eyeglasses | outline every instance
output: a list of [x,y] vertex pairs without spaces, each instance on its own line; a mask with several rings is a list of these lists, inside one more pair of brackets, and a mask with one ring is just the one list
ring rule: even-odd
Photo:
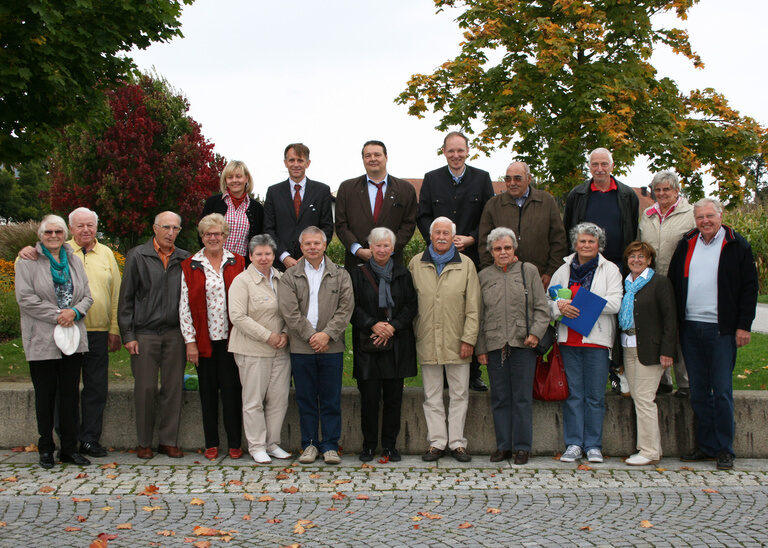
[[64,230],[60,229],[56,229],[54,230],[44,230],[43,233],[47,236],[56,235],[60,235],[64,234]]
[[524,181],[525,177],[520,175],[517,175],[513,176],[505,176],[504,179],[505,182],[510,182],[514,181],[519,183]]
[[207,232],[203,234],[203,237],[208,238],[216,238],[216,239],[224,237],[224,234],[221,232]]
[[180,226],[170,225],[160,225],[157,224],[153,225],[165,231],[179,232],[182,228]]
[[641,253],[635,254],[634,253],[627,256],[627,260],[645,260],[646,256],[645,255]]
[[503,246],[493,246],[492,249],[493,252],[507,251],[508,252],[513,251],[514,247],[511,245],[505,245]]

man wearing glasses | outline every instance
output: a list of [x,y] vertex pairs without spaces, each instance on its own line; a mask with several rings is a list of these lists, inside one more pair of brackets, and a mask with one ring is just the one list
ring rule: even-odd
[[130,250],[127,255],[119,299],[118,320],[123,343],[130,355],[132,372],[134,377],[134,395],[138,444],[137,457],[144,459],[153,458],[152,443],[154,427],[153,405],[157,388],[157,375],[160,370],[161,383],[159,407],[159,452],[174,458],[184,456],[177,445],[177,441],[181,412],[183,376],[186,358],[186,349],[180,327],[178,314],[182,275],[181,262],[190,256],[189,252],[175,247],[174,243],[181,229],[181,217],[173,212],[167,211],[157,215],[153,225],[154,237],[147,242]]
[[482,268],[491,264],[493,260],[487,248],[487,236],[494,228],[503,227],[512,229],[515,233],[518,243],[516,254],[521,261],[533,263],[539,271],[544,287],[548,286],[551,276],[562,263],[562,259],[567,253],[565,231],[555,199],[548,192],[530,187],[532,177],[528,165],[523,162],[512,162],[507,169],[505,179],[507,192],[494,197],[486,205],[480,220],[479,235],[480,263]]

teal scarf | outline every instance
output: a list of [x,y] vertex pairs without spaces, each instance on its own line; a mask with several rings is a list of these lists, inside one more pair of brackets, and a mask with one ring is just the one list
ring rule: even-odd
[[638,276],[633,282],[629,277],[625,279],[624,286],[625,292],[619,313],[619,324],[622,330],[626,330],[634,326],[634,319],[633,315],[634,307],[634,297],[652,278],[655,272],[650,267],[647,277]]
[[59,284],[65,284],[69,282],[71,278],[66,250],[62,247],[59,252],[60,262],[55,260],[49,250],[45,246],[41,245],[40,247],[49,260],[50,265],[50,269],[54,283]]

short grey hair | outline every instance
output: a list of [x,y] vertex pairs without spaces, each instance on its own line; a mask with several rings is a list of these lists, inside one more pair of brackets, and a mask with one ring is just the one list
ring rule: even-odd
[[160,216],[166,213],[170,213],[176,216],[178,221],[179,226],[182,226],[182,220],[181,216],[177,213],[172,211],[165,211],[158,213],[155,217],[153,223],[157,225],[159,225],[159,224],[158,220]]
[[675,190],[679,192],[681,188],[680,185],[678,176],[671,170],[664,170],[659,172],[654,175],[650,184],[651,190],[655,190],[656,186],[660,184],[667,183]]
[[714,198],[702,198],[693,204],[694,214],[695,214],[696,209],[703,207],[710,204],[713,206],[718,214],[722,215],[723,211],[723,207],[721,202]]
[[396,236],[394,232],[390,229],[386,227],[374,227],[371,231],[367,238],[369,245],[374,245],[374,244],[386,239],[389,239],[394,249],[396,242]]
[[265,233],[263,234],[258,234],[254,236],[250,239],[248,248],[249,256],[253,253],[256,247],[265,246],[269,246],[272,250],[273,254],[276,254],[276,244],[274,240],[271,235]]
[[452,237],[456,235],[456,225],[452,220],[445,216],[441,216],[434,219],[430,225],[429,230],[430,236],[432,232],[434,227],[438,223],[444,223],[446,222],[451,224]]
[[507,169],[508,169],[514,165],[515,163],[519,163],[523,165],[525,170],[525,174],[531,177],[531,173],[530,168],[527,162],[522,161],[518,160],[515,160],[508,165]]
[[74,221],[74,217],[79,214],[90,214],[94,219],[96,224],[98,224],[98,216],[96,212],[85,207],[78,207],[70,213],[68,217],[69,225],[72,226]]
[[598,152],[607,153],[607,154],[612,165],[613,163],[613,159],[611,151],[606,148],[602,147],[598,147],[590,152],[588,156],[588,160],[591,165],[591,160],[593,155]]
[[47,229],[49,225],[57,225],[63,228],[66,238],[69,238],[69,232],[68,227],[66,223],[63,218],[57,215],[53,214],[48,215],[44,216],[39,225],[37,232],[38,239],[42,240],[43,235],[45,230]]
[[569,234],[570,238],[571,248],[575,250],[575,246],[580,234],[587,234],[593,236],[598,240],[598,248],[600,253],[604,250],[606,243],[606,235],[604,230],[596,224],[589,222],[582,222],[571,229]]
[[492,230],[489,234],[487,238],[487,248],[490,253],[493,243],[505,237],[510,237],[512,241],[512,244],[515,250],[518,248],[518,242],[515,234],[513,230],[506,227],[497,227]]
[[323,243],[327,243],[327,235],[322,230],[315,226],[308,226],[300,233],[299,238],[299,244],[303,243],[303,239],[305,235],[316,234],[321,234]]

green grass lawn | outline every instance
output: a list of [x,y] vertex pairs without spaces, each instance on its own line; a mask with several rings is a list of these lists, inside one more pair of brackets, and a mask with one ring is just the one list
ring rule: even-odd
[[[733,377],[734,389],[741,390],[766,390],[768,386],[768,334],[753,333],[751,343],[743,348],[739,349]],[[29,372],[22,348],[21,339],[14,339],[0,344],[0,381],[11,382],[29,382]],[[123,349],[118,352],[110,354],[110,382],[132,382],[129,354]],[[348,328],[346,334],[347,349],[344,355],[344,367],[342,381],[343,386],[356,386],[352,373],[351,328]],[[405,380],[405,386],[421,386],[420,368],[418,375]],[[188,363],[187,368],[189,373],[194,373],[194,367]],[[487,384],[487,373],[483,367],[483,377]]]

